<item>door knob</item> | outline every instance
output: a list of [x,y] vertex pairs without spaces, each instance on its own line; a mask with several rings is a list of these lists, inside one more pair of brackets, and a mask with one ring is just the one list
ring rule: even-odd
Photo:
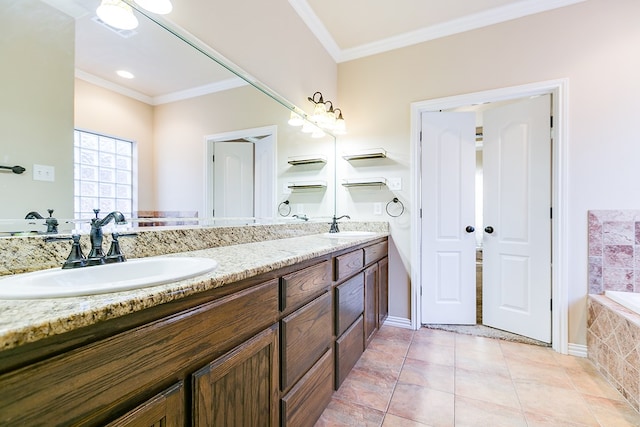
[[469,225],[469,226],[466,227],[465,230],[467,233],[471,233],[475,231],[475,228],[474,227]]
[[492,234],[494,232],[494,228],[492,226],[489,226],[485,227],[484,231],[489,234]]

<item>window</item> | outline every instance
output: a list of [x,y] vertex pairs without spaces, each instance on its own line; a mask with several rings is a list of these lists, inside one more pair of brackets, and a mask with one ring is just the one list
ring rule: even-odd
[[101,217],[112,211],[117,210],[123,213],[126,218],[131,218],[134,211],[135,202],[134,193],[134,142],[80,130],[74,130],[74,214],[76,218],[91,218],[95,216],[93,209],[97,208],[102,212]]

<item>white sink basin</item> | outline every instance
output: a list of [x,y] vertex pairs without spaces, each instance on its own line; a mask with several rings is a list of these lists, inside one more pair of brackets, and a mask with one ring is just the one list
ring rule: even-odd
[[323,237],[332,238],[355,238],[368,237],[376,235],[378,233],[367,231],[343,231],[336,233],[326,233],[322,234]]
[[130,260],[126,262],[64,270],[60,269],[46,270],[0,278],[0,299],[38,299],[77,296],[100,294],[135,289],[169,283],[196,276],[214,270],[218,264],[215,260],[195,257],[152,257]]

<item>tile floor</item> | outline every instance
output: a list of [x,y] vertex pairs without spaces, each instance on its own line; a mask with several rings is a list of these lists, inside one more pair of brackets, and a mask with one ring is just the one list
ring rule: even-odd
[[429,329],[415,331],[383,326],[338,391],[334,392],[331,402],[318,421],[315,427],[334,426],[432,427],[451,426],[514,427],[518,426],[539,427],[555,426],[566,427],[599,426],[615,427],[640,426],[640,416],[596,370],[588,359],[558,354],[549,348]]

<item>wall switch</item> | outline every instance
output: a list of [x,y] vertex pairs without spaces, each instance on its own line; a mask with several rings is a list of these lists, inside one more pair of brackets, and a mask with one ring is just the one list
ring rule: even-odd
[[389,190],[398,191],[402,190],[402,180],[399,176],[395,178],[390,178],[388,181],[388,186]]
[[48,181],[52,182],[55,181],[55,166],[33,164],[33,180],[44,181]]
[[377,202],[373,204],[373,214],[376,215],[382,215],[382,204],[379,202]]

